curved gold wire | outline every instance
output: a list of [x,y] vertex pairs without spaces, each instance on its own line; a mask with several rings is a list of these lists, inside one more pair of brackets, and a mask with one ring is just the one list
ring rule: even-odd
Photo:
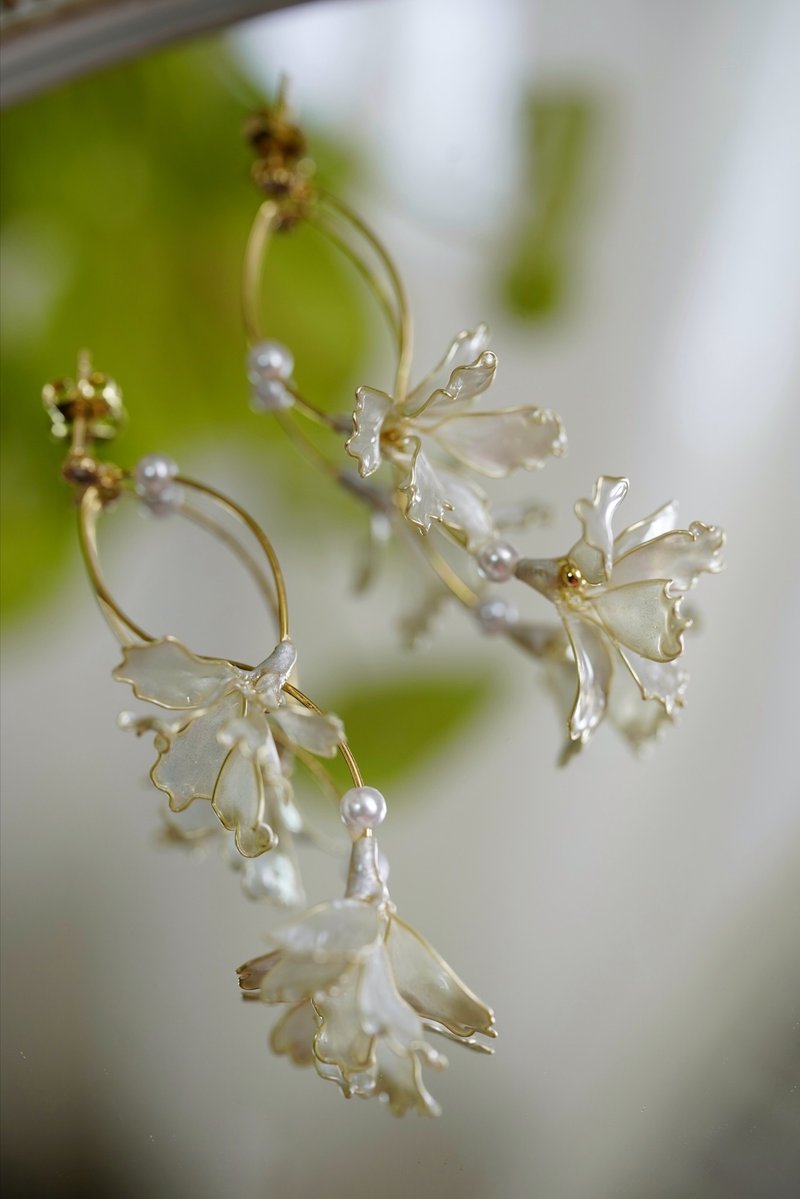
[[[371,289],[383,312],[396,343],[398,362],[395,383],[395,399],[399,404],[405,398],[409,382],[413,337],[412,321],[406,291],[396,265],[381,241],[366,223],[343,201],[326,191],[318,191],[316,203],[306,217],[352,264]],[[244,261],[242,292],[243,319],[248,340],[251,345],[263,340],[259,311],[263,273],[272,235],[278,226],[279,210],[275,201],[267,200],[258,209],[248,239]],[[427,540],[417,545],[442,583],[461,604],[474,610],[480,597]],[[287,414],[276,412],[276,418],[287,435],[310,461],[330,477],[339,478],[339,472]],[[334,226],[332,219],[358,235],[381,265],[388,281],[388,288],[363,257]],[[318,409],[296,390],[292,389],[295,405],[308,416],[340,433],[335,419]]]
[[[100,564],[97,542],[97,519],[103,508],[103,503],[97,486],[90,486],[83,493],[78,510],[78,532],[80,548],[91,584],[106,617],[124,645],[127,633],[146,643],[153,643],[157,638],[132,619],[118,603],[105,583]],[[289,638],[288,609],[284,579],[274,548],[264,532],[251,516],[234,501],[209,485],[178,475],[176,483],[213,500],[235,517],[253,534],[268,560],[273,577],[280,641]],[[355,786],[363,786],[363,778],[355,758],[346,741],[338,743],[338,750],[347,767]],[[286,683],[282,689],[307,709],[321,716],[325,713],[310,698],[293,685]],[[252,666],[236,661],[232,664],[243,670],[251,670]]]

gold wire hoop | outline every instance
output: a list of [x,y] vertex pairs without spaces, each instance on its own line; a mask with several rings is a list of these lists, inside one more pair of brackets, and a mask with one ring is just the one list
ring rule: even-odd
[[[318,192],[316,201],[305,220],[317,229],[351,263],[373,292],[384,315],[396,347],[398,361],[394,389],[398,399],[404,398],[408,387],[413,343],[413,328],[407,296],[397,267],[380,240],[360,217],[342,201],[327,192]],[[273,235],[281,226],[280,207],[272,199],[262,202],[252,224],[245,252],[242,281],[242,312],[247,339],[251,346],[264,340],[260,315],[260,305],[266,261]],[[362,254],[348,242],[347,233],[356,235],[376,259],[386,276],[385,284]],[[293,389],[292,394],[301,410],[314,419],[330,425],[330,419]]]
[[[98,488],[92,484],[83,492],[78,509],[78,533],[81,552],[91,584],[107,622],[123,644],[130,644],[130,638],[152,644],[157,638],[128,616],[109,590],[102,573],[97,542],[97,521],[105,506]],[[174,481],[180,486],[211,499],[236,519],[255,537],[269,564],[275,589],[275,604],[280,641],[289,640],[288,607],[284,577],[274,549],[269,539],[254,519],[237,503],[210,486],[179,475]],[[347,742],[342,740],[337,748],[351,776],[354,786],[363,786],[363,777]],[[287,682],[283,690],[310,711],[323,715],[323,710],[298,688]],[[243,549],[236,539],[220,529],[214,522],[203,516],[199,523],[234,548]],[[231,664],[243,670],[253,669],[250,665],[238,661]],[[182,513],[193,520],[197,517],[195,509]],[[244,551],[251,564],[261,573],[249,554]]]

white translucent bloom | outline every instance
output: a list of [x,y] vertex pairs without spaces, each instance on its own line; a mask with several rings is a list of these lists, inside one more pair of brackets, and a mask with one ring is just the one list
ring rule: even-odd
[[395,399],[386,393],[367,387],[358,388],[353,432],[345,447],[358,461],[362,478],[375,472],[386,457],[405,472],[399,488],[405,498],[405,514],[410,521],[427,532],[435,519],[460,532],[471,549],[492,537],[495,531],[482,492],[458,473],[464,469],[491,478],[502,478],[519,469],[538,469],[549,457],[563,454],[567,443],[561,422],[553,412],[531,406],[476,412],[475,403],[493,383],[498,359],[488,348],[489,330],[483,324],[473,332],[460,333],[437,368],[406,396]]
[[397,916],[378,868],[375,836],[362,836],[354,842],[347,897],[317,906],[271,934],[277,949],[244,965],[238,970],[240,985],[246,997],[259,998],[265,1003],[290,1005],[271,1035],[272,1049],[303,1065],[313,1064],[321,1077],[336,1082],[346,1096],[381,1097],[396,1115],[412,1110],[431,1117],[441,1110],[423,1083],[422,1066],[443,1069],[447,1061],[427,1040],[431,1033],[480,1051],[491,1052],[477,1036],[495,1037],[493,1013],[461,981],[422,936]]
[[112,672],[115,679],[131,684],[136,697],[178,714],[170,720],[148,717],[131,722],[136,731],[153,730],[159,756],[149,775],[156,787],[168,796],[170,808],[178,813],[198,799],[208,800],[223,826],[234,833],[237,850],[246,857],[256,857],[275,845],[276,837],[268,813],[285,810],[291,799],[291,787],[283,772],[278,744],[304,749],[318,755],[333,756],[345,733],[338,717],[308,712],[282,690],[297,660],[293,643],[283,640],[263,663],[247,671],[225,660],[198,657],[173,637],[125,647],[121,664]]
[[684,702],[687,676],[676,660],[683,654],[683,634],[690,622],[682,610],[682,599],[703,572],[715,573],[722,568],[723,531],[694,521],[687,530],[675,530],[676,506],[670,503],[613,537],[612,517],[628,491],[628,480],[602,476],[597,480],[593,498],[580,500],[574,509],[583,527],[583,535],[564,558],[540,560],[522,559],[515,570],[518,577],[555,603],[568,638],[578,678],[578,690],[569,720],[570,737],[583,743],[606,715],[615,667],[622,664],[637,683],[642,699],[659,701],[668,716]]

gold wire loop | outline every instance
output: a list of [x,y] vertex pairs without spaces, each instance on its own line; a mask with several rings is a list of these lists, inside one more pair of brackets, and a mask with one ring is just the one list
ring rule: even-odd
[[[80,547],[90,581],[104,615],[113,630],[123,644],[129,644],[131,637],[148,644],[158,639],[128,615],[109,590],[102,573],[97,542],[97,519],[107,506],[99,486],[91,484],[83,491],[78,508],[78,533]],[[280,641],[289,639],[288,608],[284,577],[272,544],[264,532],[246,510],[213,487],[178,475],[175,482],[186,489],[211,499],[246,527],[256,539],[269,563],[275,589],[275,600]],[[348,769],[354,786],[363,786],[363,777],[346,740],[338,744],[338,750]],[[293,685],[286,683],[283,690],[310,711],[325,714],[310,698]],[[184,514],[191,520],[196,520],[197,512],[192,507]],[[236,661],[232,664],[243,670],[251,670],[252,666]],[[235,540],[225,533],[223,539],[229,544]],[[207,518],[203,517],[199,522],[209,529]],[[214,525],[209,530],[216,535],[219,529]]]
[[[104,581],[100,565],[97,543],[97,518],[104,508],[103,497],[97,485],[89,485],[83,493],[78,512],[78,527],[81,550],[92,586],[104,607],[114,615],[116,622],[129,630],[137,638],[149,643],[156,639],[128,616],[114,598]],[[175,481],[180,486],[211,499],[247,528],[257,541],[268,561],[274,584],[279,640],[289,639],[288,606],[284,578],[275,550],[264,532],[248,512],[235,502],[210,486],[179,475]],[[194,520],[195,514],[192,509],[188,517]]]

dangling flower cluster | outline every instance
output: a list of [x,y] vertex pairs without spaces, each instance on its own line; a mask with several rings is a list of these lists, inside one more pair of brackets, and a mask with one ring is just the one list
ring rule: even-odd
[[372,787],[357,787],[342,796],[341,813],[354,838],[345,898],[316,906],[270,934],[277,948],[238,969],[243,997],[287,1006],[271,1037],[272,1049],[300,1065],[313,1065],[320,1077],[335,1082],[345,1096],[378,1097],[398,1116],[412,1110],[426,1116],[437,1116],[441,1109],[425,1087],[421,1068],[443,1069],[447,1060],[427,1039],[432,1034],[483,1053],[492,1051],[480,1038],[496,1036],[493,1013],[463,983],[420,934],[397,915],[379,866],[375,830],[387,814],[384,797]]
[[154,731],[158,757],[149,775],[156,787],[167,795],[171,812],[181,813],[197,800],[207,800],[221,825],[233,834],[237,852],[249,861],[243,865],[243,886],[250,895],[270,897],[284,904],[302,903],[303,893],[293,839],[304,825],[295,804],[289,774],[294,754],[304,752],[332,758],[345,734],[339,717],[309,711],[286,694],[284,687],[298,659],[292,642],[284,639],[261,665],[247,671],[226,660],[199,657],[174,638],[168,637],[145,644],[126,646],[113,678],[130,684],[137,698],[178,714],[172,719],[123,713],[120,724],[137,732]]
[[591,499],[578,500],[575,510],[583,530],[581,538],[563,558],[527,559],[515,555],[514,575],[554,603],[562,624],[569,653],[560,655],[559,638],[549,630],[519,624],[514,613],[487,610],[483,621],[493,620],[492,632],[503,631],[536,655],[573,664],[578,686],[567,724],[572,743],[583,745],[608,713],[616,663],[637,686],[642,700],[660,705],[661,717],[655,711],[642,723],[629,711],[618,714],[618,721],[631,741],[642,740],[656,732],[663,719],[671,719],[684,702],[688,677],[677,661],[684,651],[683,635],[691,622],[681,606],[686,593],[694,587],[701,573],[717,573],[722,567],[723,531],[696,521],[686,531],[674,528],[678,508],[672,502],[614,536],[612,529],[613,515],[629,490],[627,479],[600,476]]
[[475,402],[491,387],[497,368],[497,356],[488,349],[489,329],[481,324],[475,331],[458,334],[439,365],[406,396],[395,397],[368,387],[357,388],[353,433],[345,445],[348,453],[358,460],[360,477],[370,477],[387,458],[397,469],[406,518],[426,533],[436,520],[459,534],[470,551],[496,535],[485,495],[462,475],[465,469],[493,479],[503,478],[520,469],[541,469],[548,457],[563,455],[567,442],[561,421],[553,412],[532,406],[476,411]]
[[[248,372],[254,408],[275,411],[295,441],[306,447],[306,457],[363,502],[370,517],[367,563],[359,572],[360,591],[376,576],[376,566],[393,531],[434,574],[434,586],[426,586],[423,604],[401,622],[406,639],[412,642],[426,631],[447,597],[468,608],[485,631],[503,635],[543,662],[551,689],[560,697],[578,678],[578,696],[568,716],[569,752],[583,745],[607,713],[634,746],[645,744],[683,705],[687,678],[678,664],[688,620],[676,601],[702,571],[716,572],[721,566],[722,532],[696,523],[687,531],[672,530],[673,505],[621,534],[611,549],[609,520],[628,483],[610,480],[598,496],[577,506],[586,534],[570,554],[548,566],[523,556],[507,538],[510,528],[523,528],[541,515],[540,503],[521,504],[510,520],[490,500],[479,483],[541,468],[566,452],[566,436],[559,416],[533,404],[496,409],[483,405],[499,365],[484,324],[456,336],[439,364],[415,386],[408,388],[411,348],[411,315],[397,269],[379,239],[345,204],[324,192],[316,192],[316,204],[301,213],[353,260],[387,316],[398,351],[393,389],[357,386],[353,411],[334,415],[302,396],[293,377],[293,355],[287,347],[261,337],[258,282],[268,241],[264,228],[283,228],[278,211],[261,207],[246,251],[245,321],[250,341]],[[489,594],[490,584],[509,582],[517,576],[555,603],[562,625],[548,630],[520,618],[514,606]],[[340,439],[359,472],[345,470],[304,435],[299,418],[305,415]],[[640,701],[611,686],[613,662],[618,659],[637,686]],[[697,570],[684,578],[672,562],[684,551]],[[669,530],[671,540],[645,554],[643,546]],[[274,120],[286,119],[283,95],[272,109]]]

